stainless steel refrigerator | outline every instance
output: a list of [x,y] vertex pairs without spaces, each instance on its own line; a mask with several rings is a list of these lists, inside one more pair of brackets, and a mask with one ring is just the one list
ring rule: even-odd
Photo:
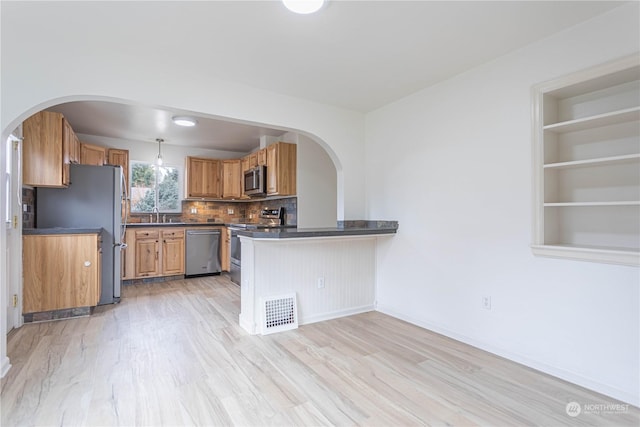
[[121,166],[96,166],[71,164],[70,169],[70,184],[68,188],[37,188],[36,193],[36,228],[102,228],[102,260],[101,293],[99,305],[114,303],[120,301],[121,285],[121,250],[124,231],[121,220],[123,193],[123,175]]

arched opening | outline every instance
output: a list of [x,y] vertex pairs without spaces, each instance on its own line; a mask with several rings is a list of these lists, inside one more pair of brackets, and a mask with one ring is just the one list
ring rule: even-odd
[[[303,131],[242,120],[236,118],[220,117],[209,114],[155,106],[145,106],[129,100],[90,96],[70,96],[51,100],[33,107],[21,114],[9,123],[2,132],[2,138],[6,139],[13,130],[20,127],[21,123],[32,115],[43,110],[57,111],[63,106],[75,103],[81,107],[83,103],[94,106],[97,102],[124,106],[135,116],[135,111],[150,110],[161,113],[158,117],[163,118],[163,111],[168,118],[175,114],[187,114],[208,122],[225,122],[254,130],[259,129],[266,129],[276,132],[272,135],[267,133],[260,135],[266,139],[273,138],[297,144],[299,149],[298,156],[298,178],[299,182],[297,226],[314,227],[335,225],[336,218],[342,217],[339,210],[343,207],[342,194],[342,165],[336,154],[326,143],[316,136]],[[157,150],[157,145],[152,142],[155,137],[162,136],[157,133],[151,133],[145,138],[119,137],[107,134],[96,134],[76,124],[81,141],[109,148],[130,149],[138,158],[149,157]],[[184,155],[194,155],[227,158],[235,158],[240,157],[248,152],[173,144],[169,141],[164,148],[166,156],[175,155],[174,160],[175,164],[184,164]],[[8,281],[3,272],[1,292],[3,296],[7,295]],[[2,330],[2,340],[6,350],[6,322]],[[7,303],[1,305],[3,320],[7,315]],[[19,254],[22,248],[16,247],[14,251]],[[263,141],[259,141],[254,148],[258,148]]]

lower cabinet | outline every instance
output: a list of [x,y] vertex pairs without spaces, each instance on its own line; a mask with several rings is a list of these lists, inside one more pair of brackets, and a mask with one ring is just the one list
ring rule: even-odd
[[128,280],[140,278],[167,276],[184,274],[185,242],[185,230],[181,228],[168,227],[164,228],[136,228],[127,228],[125,239],[128,247],[123,251],[122,270],[122,280]]
[[220,247],[221,261],[221,268],[223,271],[230,272],[230,246],[231,242],[230,231],[228,227],[222,227],[221,234],[220,242],[221,248]]
[[162,275],[177,275],[185,273],[185,233],[184,229],[177,230],[170,229],[168,230],[162,230],[161,234],[162,238],[162,252],[161,256],[162,260]]
[[160,265],[159,261],[160,257],[159,232],[158,230],[138,230],[134,232],[136,236],[135,247],[135,277],[147,277],[160,275]]
[[88,234],[23,235],[23,274],[24,278],[23,293],[23,313],[32,313],[80,307],[97,306],[101,291],[101,241],[99,233]]

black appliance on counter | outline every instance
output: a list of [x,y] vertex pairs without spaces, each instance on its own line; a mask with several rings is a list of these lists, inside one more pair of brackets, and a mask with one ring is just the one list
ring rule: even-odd
[[275,209],[266,208],[261,210],[259,221],[254,223],[240,223],[229,225],[231,235],[230,252],[230,278],[233,283],[241,285],[241,246],[238,231],[249,229],[278,228],[296,227],[284,225],[284,208],[280,207]]

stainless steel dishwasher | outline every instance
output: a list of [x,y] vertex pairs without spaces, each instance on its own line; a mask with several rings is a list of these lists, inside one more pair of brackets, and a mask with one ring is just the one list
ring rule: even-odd
[[185,270],[185,276],[188,277],[204,275],[219,274],[221,271],[220,246],[220,230],[204,230],[192,229],[186,231]]

